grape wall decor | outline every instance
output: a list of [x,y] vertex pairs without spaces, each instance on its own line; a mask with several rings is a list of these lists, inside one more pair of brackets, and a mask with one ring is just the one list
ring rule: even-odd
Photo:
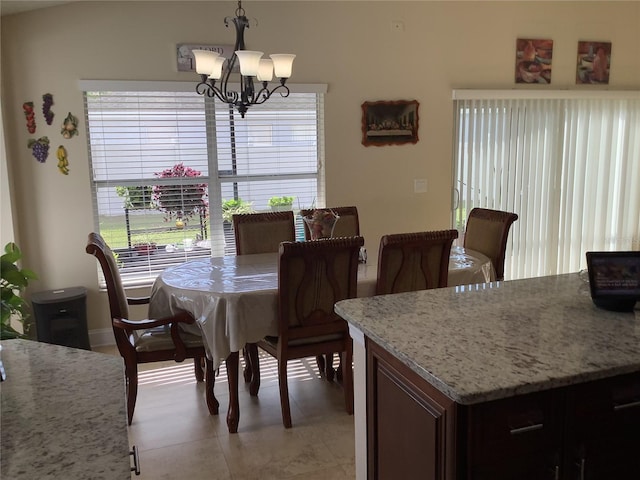
[[53,97],[51,93],[47,93],[42,96],[43,102],[42,107],[42,111],[47,125],[51,125],[53,121],[54,114],[51,110],[51,106],[53,105]]
[[28,139],[28,148],[32,149],[32,154],[38,162],[43,163],[45,162],[48,156],[49,149],[50,143],[48,137],[44,136],[37,139]]
[[27,122],[27,129],[30,134],[34,134],[36,131],[36,125],[35,120],[34,107],[33,102],[23,102],[23,108],[24,112]]

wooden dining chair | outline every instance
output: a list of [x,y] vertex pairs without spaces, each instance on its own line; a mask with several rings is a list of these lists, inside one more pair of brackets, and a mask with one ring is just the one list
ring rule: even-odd
[[236,255],[267,253],[274,253],[278,252],[279,244],[284,241],[295,241],[295,227],[293,211],[281,211],[279,212],[251,213],[252,214],[234,214],[232,217],[235,239]]
[[[357,207],[353,206],[344,206],[339,207],[324,208],[320,210],[330,210],[340,217],[339,218],[335,225],[332,238],[358,236],[360,235],[359,219]],[[312,216],[315,209],[302,209],[300,212],[301,216],[306,217]],[[311,232],[310,232],[307,224],[305,222],[304,226],[305,240],[311,240]]]
[[101,268],[106,284],[113,330],[118,350],[124,361],[127,398],[127,408],[128,424],[131,425],[136,403],[138,384],[138,364],[172,360],[179,362],[191,357],[194,361],[195,374],[197,381],[205,380],[207,406],[211,415],[218,414],[219,404],[214,394],[214,377],[213,362],[207,358],[202,337],[184,332],[180,328],[180,324],[193,324],[195,320],[188,312],[180,312],[170,317],[155,319],[129,320],[129,305],[143,305],[149,303],[150,297],[127,297],[121,279],[115,258],[112,251],[101,236],[96,233],[89,233],[86,252],[96,257]]
[[449,259],[452,243],[458,236],[457,230],[446,230],[386,235],[381,238],[378,261],[378,271],[376,287],[376,295],[389,294],[443,287],[447,286]]
[[[320,210],[328,210],[335,213],[339,218],[334,227],[332,236],[333,238],[359,236],[360,231],[358,211],[356,206],[343,206],[339,207],[324,208]],[[333,368],[333,354],[325,356],[320,356],[316,359],[319,370],[329,382],[333,380],[336,373]],[[315,209],[302,209],[300,212],[301,216],[309,218],[313,215]],[[305,240],[311,240],[311,233],[306,222],[304,223]],[[338,381],[341,381],[341,366],[339,366],[337,373]]]
[[[233,214],[232,219],[235,239],[236,255],[242,255],[266,253],[277,253],[281,242],[288,241],[295,242],[295,225],[292,211],[273,212],[242,214]],[[254,396],[258,394],[259,384],[259,374],[252,364],[257,362],[258,351],[256,344],[246,344],[243,354],[245,365],[243,375],[246,383],[250,383],[250,394]]]
[[469,214],[466,225],[463,244],[464,248],[477,251],[490,258],[496,273],[496,280],[504,280],[504,271],[506,247],[508,236],[511,226],[518,218],[518,214],[503,211],[480,208],[473,208]]
[[338,352],[343,355],[342,374],[346,409],[349,414],[353,412],[352,344],[347,323],[334,312],[334,304],[340,300],[357,297],[358,252],[364,242],[361,236],[347,238],[323,239],[311,242],[285,242],[280,245],[278,276],[278,337],[265,337],[257,345],[277,359],[280,395],[283,423],[286,428],[292,427],[288,390],[287,365],[288,360]]

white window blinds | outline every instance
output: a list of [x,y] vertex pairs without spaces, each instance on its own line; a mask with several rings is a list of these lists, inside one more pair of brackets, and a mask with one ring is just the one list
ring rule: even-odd
[[462,234],[468,212],[475,206],[515,212],[520,216],[510,233],[506,257],[505,278],[510,279],[573,272],[585,267],[585,252],[591,250],[640,250],[640,100],[638,92],[601,93],[597,95],[537,92],[526,98],[511,98],[518,94],[487,92],[455,92],[455,178],[457,199],[454,221]]
[[251,107],[244,119],[228,106],[195,94],[193,84],[134,82],[82,82],[84,89],[96,227],[117,255],[122,276],[127,284],[147,283],[165,267],[194,257],[234,253],[234,240],[229,219],[233,212],[270,211],[273,197],[289,197],[292,201],[290,208],[308,207],[323,195],[323,184],[318,174],[323,154],[323,91],[292,93],[287,99],[276,95],[262,105]]

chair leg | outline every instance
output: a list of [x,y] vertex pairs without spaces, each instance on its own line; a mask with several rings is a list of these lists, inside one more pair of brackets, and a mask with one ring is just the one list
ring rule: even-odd
[[319,372],[321,376],[325,376],[325,366],[326,364],[325,360],[324,355],[317,355],[316,357],[316,361]]
[[205,376],[206,401],[209,412],[212,415],[218,415],[219,409],[219,403],[215,396],[214,392],[215,378],[215,373],[213,367],[213,361],[205,358],[206,369]]
[[333,381],[334,377],[333,360],[333,354],[325,354],[321,355],[317,355],[316,360],[320,375],[325,377],[329,381]]
[[137,363],[133,363],[125,366],[126,383],[127,395],[127,410],[128,424],[131,425],[136,403],[137,395],[138,384],[137,367]]
[[280,395],[282,416],[285,428],[291,428],[292,426],[288,390],[287,367],[287,360],[278,359],[278,375]]
[[205,378],[205,373],[203,369],[204,363],[204,359],[201,357],[195,357],[194,360],[194,371],[196,379],[198,382],[202,382]]
[[344,358],[342,354],[338,352],[339,361],[339,365],[337,369],[336,370],[336,381],[340,384],[344,383],[343,382],[343,369],[344,361],[343,363]]
[[[259,363],[258,348],[255,343],[248,343],[245,347],[246,352],[247,350],[248,364],[251,370],[250,377],[250,383],[249,390],[251,396],[257,396],[259,391],[260,383],[260,376]],[[246,381],[246,374],[245,379]]]
[[[252,378],[252,371],[250,349],[252,344],[245,344],[245,347],[243,349],[243,357],[245,365],[243,372],[243,375],[245,383],[251,382]],[[254,345],[255,348],[255,344]]]
[[325,363],[326,361],[325,369],[326,379],[331,382],[334,380],[335,372],[334,368],[333,367],[333,353],[329,353],[331,354],[325,354]]

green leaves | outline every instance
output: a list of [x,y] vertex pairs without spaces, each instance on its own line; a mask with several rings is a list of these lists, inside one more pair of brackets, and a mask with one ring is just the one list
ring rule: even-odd
[[38,278],[34,272],[28,269],[20,269],[16,264],[22,257],[22,253],[15,243],[10,242],[5,247],[5,252],[0,258],[0,298],[1,302],[0,315],[0,339],[18,338],[24,336],[11,326],[11,319],[15,318],[22,322],[28,317],[27,311],[28,307],[27,303],[21,298],[20,293],[27,287],[30,280],[34,280]]

